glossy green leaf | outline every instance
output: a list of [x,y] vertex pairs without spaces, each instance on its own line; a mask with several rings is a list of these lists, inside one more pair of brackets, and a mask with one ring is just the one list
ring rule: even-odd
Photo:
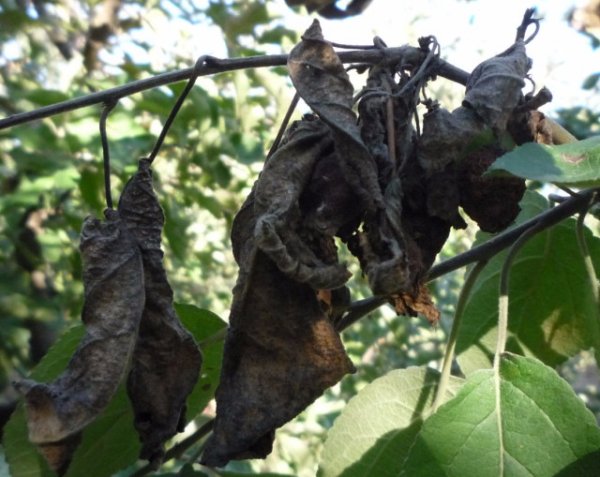
[[[577,244],[574,219],[569,219],[535,236],[520,250],[511,267],[509,279],[509,333],[507,349],[515,353],[534,356],[551,366],[559,364],[580,351],[594,346],[600,350],[600,317],[592,286],[587,275],[583,259]],[[500,273],[507,251],[492,258],[479,276],[466,305],[459,332],[456,351],[458,361],[463,372],[467,375],[479,369],[491,366],[496,344],[498,313],[497,309]],[[520,223],[548,209],[547,200],[538,194],[528,193],[521,203],[523,210],[515,222]],[[593,261],[600,266],[600,240],[586,229],[586,237]],[[483,242],[481,233],[478,243]]]
[[528,179],[576,187],[595,187],[600,185],[600,136],[596,136],[573,143],[552,146],[534,143],[527,143],[500,157],[490,166],[489,171],[507,171],[514,175]]
[[[349,402],[328,433],[319,470],[319,477],[342,477],[376,476],[381,477],[398,475],[401,465],[422,425],[423,417],[429,414],[439,378],[438,372],[426,367],[412,367],[407,369],[395,370],[382,377],[377,379],[363,389]],[[461,379],[452,377],[445,398],[450,399],[455,395],[462,383]]]
[[[488,477],[550,477],[600,448],[600,430],[593,415],[575,394],[567,382],[561,379],[553,370],[534,359],[505,354],[501,361],[499,378],[494,377],[494,370],[481,370],[469,377],[456,396],[425,421],[404,463],[400,476],[421,477],[441,476],[454,477],[475,476]],[[598,475],[600,462],[596,461],[595,472],[587,475]]]

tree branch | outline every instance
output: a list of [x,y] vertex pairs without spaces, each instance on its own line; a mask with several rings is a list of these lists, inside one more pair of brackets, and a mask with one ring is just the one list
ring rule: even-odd
[[[430,282],[442,276],[472,263],[490,259],[495,255],[511,245],[526,231],[535,226],[538,233],[568,218],[588,206],[593,199],[598,200],[598,189],[587,189],[565,200],[560,204],[517,226],[503,232],[484,243],[464,253],[458,255],[431,268],[426,280]],[[388,297],[377,296],[353,302],[338,323],[337,327],[338,331],[342,331],[382,305],[388,302]]]
[[[43,107],[32,111],[15,114],[0,120],[0,130],[58,114],[101,103],[117,101],[121,98],[146,90],[172,83],[190,79],[193,75],[206,76],[229,71],[252,68],[282,66],[287,64],[288,54],[256,56],[244,58],[220,59],[215,58],[198,68],[194,67],[163,73],[149,78],[128,83],[124,85]],[[415,47],[407,46],[400,47],[368,50],[347,51],[337,52],[343,63],[354,63],[375,64],[386,60],[391,63],[418,64],[426,57],[427,52]],[[436,74],[461,84],[465,84],[470,74],[440,59],[436,59],[437,63]]]

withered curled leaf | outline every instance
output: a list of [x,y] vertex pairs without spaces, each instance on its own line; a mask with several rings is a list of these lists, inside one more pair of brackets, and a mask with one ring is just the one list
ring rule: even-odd
[[[381,158],[386,152],[380,147],[373,147],[373,138],[368,134],[362,134],[355,114],[352,109],[353,101],[353,89],[346,72],[331,44],[324,40],[319,23],[315,20],[302,37],[302,41],[291,51],[288,60],[288,68],[294,85],[299,94],[319,117],[329,126],[334,142],[335,151],[344,180],[356,197],[360,212],[364,217],[364,231],[351,247],[359,256],[370,285],[376,294],[388,294],[405,290],[409,285],[407,264],[398,212],[401,200],[398,187],[388,188],[386,181],[393,166]],[[370,148],[362,141],[364,136],[369,140]],[[378,137],[383,136],[375,130],[374,135]],[[346,234],[346,240],[350,239],[350,234]]]
[[503,155],[506,151],[497,144],[491,144],[473,151],[459,166],[459,175],[460,203],[463,209],[472,219],[476,221],[480,229],[485,232],[494,233],[502,231],[512,223],[520,211],[519,203],[523,196],[526,189],[525,180],[517,177],[506,176],[488,177],[483,174],[491,164],[499,157]]
[[344,67],[331,44],[324,40],[319,22],[316,19],[302,37],[302,41],[291,50],[288,59],[288,69],[294,86],[301,97],[311,108],[331,129],[336,149],[346,181],[352,188],[365,209],[372,212],[383,207],[383,196],[377,180],[377,167],[361,138],[356,116],[352,110],[353,98],[353,88]]
[[201,354],[191,334],[181,325],[173,306],[173,292],[168,282],[162,261],[161,236],[164,220],[164,215],[153,188],[150,161],[141,159],[137,172],[125,186],[118,205],[119,214],[141,249],[144,271],[144,282],[146,299],[127,384],[127,389],[134,411],[134,423],[142,443],[140,457],[151,461],[156,465],[160,463],[164,454],[163,443],[181,430],[185,423],[186,399],[198,379],[202,358]]
[[255,202],[258,183],[233,222],[232,243],[235,258],[240,267],[237,283],[235,287],[220,383],[216,394],[217,412],[213,434],[207,444],[201,462],[211,466],[223,466],[231,459],[263,458],[271,452],[275,429],[292,419],[331,386],[354,369],[331,322],[321,308],[316,290],[306,284],[295,280],[281,270],[273,260],[258,247],[255,238],[255,231],[258,220]]
[[531,60],[526,56],[525,42],[517,41],[506,51],[478,65],[470,75],[463,104],[467,107],[472,108],[487,126],[495,130],[504,131],[512,114],[522,97],[521,90],[525,84],[524,79],[531,66]]
[[522,90],[524,79],[532,63],[526,55],[524,42],[519,40],[506,51],[478,65],[469,78],[463,105],[451,113],[433,105],[425,116],[423,133],[419,140],[419,161],[425,170],[428,193],[427,208],[430,215],[438,217],[456,227],[466,226],[458,212],[458,205],[485,231],[498,232],[507,227],[516,217],[520,209],[518,204],[525,190],[525,183],[522,179],[506,177],[481,177],[487,167],[506,151],[502,145],[509,124],[515,123],[515,117],[523,116],[517,109],[524,100]]
[[142,262],[139,248],[115,210],[106,210],[106,222],[89,217],[84,221],[80,246],[83,262],[83,277],[85,296],[82,319],[87,330],[65,371],[55,380],[49,383],[39,383],[32,380],[24,380],[14,384],[24,396],[30,442],[39,445],[41,451],[46,453],[54,469],[60,474],[65,472],[83,429],[95,419],[110,401],[126,371],[134,346],[145,298]]
[[[310,118],[306,119],[293,125],[286,141],[267,162],[254,188],[254,208],[257,218],[254,233],[258,247],[274,261],[281,271],[296,281],[306,283],[315,289],[340,287],[349,279],[349,273],[345,267],[337,262],[337,256],[328,259],[320,253],[318,248],[310,247],[307,243],[310,239],[303,231],[303,215],[300,209],[300,199],[311,178],[315,165],[323,154],[333,146],[326,126],[320,121]],[[317,236],[320,231],[314,231]]]

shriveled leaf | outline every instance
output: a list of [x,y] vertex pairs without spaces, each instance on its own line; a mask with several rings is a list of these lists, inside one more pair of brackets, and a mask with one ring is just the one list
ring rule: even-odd
[[65,472],[85,427],[95,420],[111,400],[126,370],[135,342],[145,296],[143,286],[142,255],[115,210],[106,210],[106,223],[93,218],[86,219],[83,227],[80,247],[84,265],[83,276],[85,295],[82,320],[86,326],[86,333],[64,372],[50,383],[41,383],[31,379],[20,381],[14,385],[25,397],[29,434],[29,439],[38,446],[53,468],[60,474]]
[[[328,136],[328,128],[320,121],[306,119],[293,125],[287,137],[287,142],[269,159],[254,188],[254,202],[253,207],[257,218],[254,233],[257,245],[277,266],[281,271],[296,281],[308,284],[315,289],[340,287],[347,281],[350,275],[344,266],[337,262],[337,256],[332,257],[331,263],[324,262],[322,253],[309,245],[303,236],[301,210],[300,200],[317,163],[326,149],[331,147],[331,140]],[[324,226],[330,239],[337,230],[328,223]]]
[[425,421],[417,436],[399,475],[414,477],[441,475],[452,477],[470,476],[553,477],[561,470],[600,448],[600,431],[593,415],[575,394],[569,384],[558,376],[555,371],[536,360],[506,353],[502,358],[497,381],[492,370],[481,370],[469,377],[454,399],[450,400]]
[[[349,402],[328,433],[318,473],[318,477],[349,477],[376,476],[381,477],[397,475],[406,456],[431,408],[439,378],[439,373],[430,368],[420,367],[412,367],[407,369],[395,370],[382,377],[377,379],[363,389]],[[462,383],[461,379],[452,377],[445,396],[446,401],[456,394]]]
[[[133,415],[124,386],[121,386],[112,401],[96,421],[87,427],[83,434],[82,442],[75,453],[68,471],[67,476],[105,477],[131,465],[137,460],[140,448],[133,424]],[[202,375],[188,399],[188,418],[192,418],[205,407],[214,394],[219,375],[223,344],[222,334],[226,324],[211,312],[199,309],[191,305],[176,305],[177,312],[186,327],[198,342],[207,341],[204,345],[204,354],[205,358]],[[34,445],[29,442],[24,409],[21,404],[13,414],[4,429],[4,446],[12,477],[48,477],[52,474],[47,464]],[[85,332],[84,326],[77,326],[72,328],[58,340],[32,372],[31,378],[40,381],[49,381],[56,378],[63,371]]]
[[521,90],[525,84],[524,78],[531,66],[531,61],[526,55],[525,42],[518,41],[504,52],[478,65],[470,75],[463,104],[473,109],[486,125],[497,130],[504,131],[510,118],[522,95]]
[[240,269],[234,295],[219,387],[216,395],[217,409],[214,431],[206,446],[201,463],[212,466],[224,466],[230,459],[263,458],[271,452],[275,429],[289,421],[322,394],[325,389],[336,383],[347,373],[352,371],[353,367],[332,324],[320,307],[316,291],[309,286],[289,278],[266,254],[258,250],[253,236],[257,221],[253,205],[254,201],[252,193],[234,220],[232,235],[233,252]]
[[[510,270],[509,309],[509,333],[507,349],[515,353],[534,356],[551,366],[561,363],[581,350],[600,346],[599,311],[583,260],[576,241],[575,220],[569,219],[535,236],[519,251]],[[497,306],[500,271],[506,256],[505,252],[494,257],[480,274],[466,305],[457,343],[457,358],[463,372],[468,375],[478,369],[491,366],[497,335]],[[536,193],[528,193],[521,203],[523,210],[516,222],[521,223],[547,209],[548,205],[546,199]],[[586,229],[586,237],[594,263],[600,264],[600,240]]]
[[528,179],[574,187],[596,187],[600,185],[600,135],[576,142],[560,145],[548,145],[533,143],[527,143],[502,156],[490,167],[488,171],[507,171],[514,175]]
[[185,403],[197,380],[202,360],[202,356],[191,334],[185,330],[179,321],[173,305],[173,292],[170,286],[162,263],[161,236],[165,218],[153,188],[151,162],[142,158],[137,172],[127,183],[120,198],[118,210],[126,226],[140,248],[143,262],[146,299],[127,384],[128,390],[135,416],[135,426],[142,442],[140,457],[159,464],[164,453],[164,442],[183,429],[185,422]]
[[293,84],[299,94],[319,117],[330,126],[334,134],[335,147],[339,154],[346,181],[350,184],[366,208],[372,210],[376,207],[382,207],[383,201],[382,192],[377,181],[377,170],[374,162],[362,140],[354,112],[352,111],[353,99],[353,88],[344,67],[330,43],[324,40],[319,22],[316,19],[304,34],[301,42],[291,50],[288,60],[288,67]]

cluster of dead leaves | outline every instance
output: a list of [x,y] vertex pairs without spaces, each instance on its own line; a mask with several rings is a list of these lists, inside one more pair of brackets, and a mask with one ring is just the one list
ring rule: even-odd
[[[216,394],[217,412],[214,431],[207,444],[201,462],[211,466],[223,466],[231,459],[262,458],[271,452],[275,430],[294,417],[353,368],[337,333],[336,322],[351,300],[345,284],[351,274],[338,259],[335,237],[339,238],[358,259],[374,295],[387,296],[401,314],[423,314],[434,323],[439,315],[424,285],[428,271],[453,227],[465,227],[460,207],[486,231],[496,232],[508,226],[516,217],[525,187],[524,180],[510,177],[481,177],[488,165],[504,152],[509,134],[520,142],[535,140],[543,124],[541,115],[526,108],[527,99],[521,92],[530,63],[521,38],[505,52],[479,65],[470,77],[463,106],[450,113],[429,100],[421,132],[416,131],[412,118],[423,86],[436,74],[418,65],[379,64],[371,67],[356,115],[354,111],[354,92],[347,73],[332,46],[324,38],[316,20],[289,55],[288,68],[294,87],[313,112],[289,127],[282,143],[268,159],[252,191],[234,221],[231,238],[234,255],[240,270],[234,293],[220,384]],[[435,40],[429,37],[420,42],[424,59],[433,57]]]
[[52,383],[39,383],[29,379],[14,384],[24,396],[30,441],[39,447],[53,469],[62,474],[66,471],[84,429],[96,419],[109,402],[127,373],[127,390],[134,412],[134,424],[142,444],[140,457],[159,465],[164,453],[163,444],[185,425],[185,400],[198,379],[202,356],[193,338],[180,324],[173,307],[173,294],[162,264],[161,236],[164,216],[152,187],[152,179],[149,160],[140,160],[138,171],[125,186],[117,210],[107,209],[105,222],[89,216],[84,222],[80,246],[82,256],[85,297],[82,319],[86,332],[65,371]]

